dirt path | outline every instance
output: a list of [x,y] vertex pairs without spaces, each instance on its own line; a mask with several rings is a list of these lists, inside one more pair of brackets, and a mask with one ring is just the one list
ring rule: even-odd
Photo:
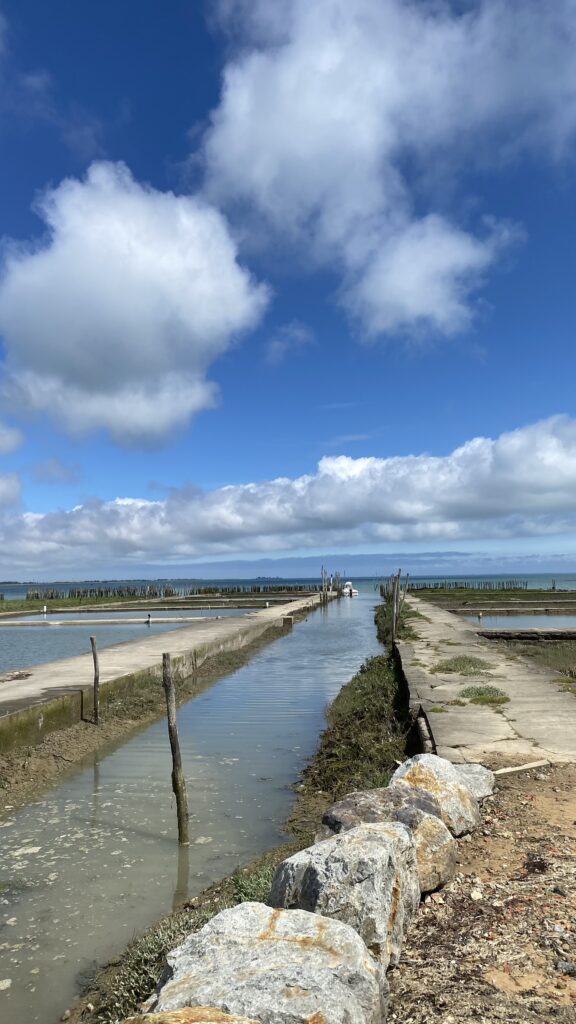
[[389,1021],[398,1024],[550,1024],[554,1021],[572,1024],[576,1018],[576,765],[558,765],[548,768],[501,777],[496,795],[484,804],[484,825],[467,841],[460,841],[459,875],[441,892],[427,897],[408,936],[399,968],[392,973],[392,998]]

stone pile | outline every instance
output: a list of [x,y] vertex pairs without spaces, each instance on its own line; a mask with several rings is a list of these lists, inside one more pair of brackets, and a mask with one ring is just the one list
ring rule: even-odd
[[327,810],[315,844],[280,863],[272,885],[270,904],[244,903],[220,913],[168,955],[168,977],[146,1006],[149,1012],[132,1019],[133,1024],[329,1024],[382,1024],[386,1019],[388,993],[387,968],[398,963],[405,934],[416,911],[421,895],[445,884],[455,872],[457,837],[473,830],[480,822],[479,801],[492,792],[495,776],[480,765],[456,766],[432,754],[419,754],[399,766],[387,788],[350,794]]

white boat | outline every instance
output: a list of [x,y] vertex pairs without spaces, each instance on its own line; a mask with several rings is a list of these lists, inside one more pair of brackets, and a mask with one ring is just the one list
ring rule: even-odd
[[355,597],[359,595],[359,591],[353,587],[352,581],[345,581],[343,588],[343,596]]

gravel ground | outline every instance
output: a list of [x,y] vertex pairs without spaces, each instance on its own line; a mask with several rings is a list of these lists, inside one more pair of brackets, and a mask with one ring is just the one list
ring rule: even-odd
[[496,794],[484,803],[484,823],[475,835],[460,842],[459,871],[453,882],[441,891],[427,897],[408,936],[399,968],[391,974],[392,992],[389,1021],[395,1024],[532,1024],[575,1023],[576,1017],[576,765],[562,765],[500,777]]

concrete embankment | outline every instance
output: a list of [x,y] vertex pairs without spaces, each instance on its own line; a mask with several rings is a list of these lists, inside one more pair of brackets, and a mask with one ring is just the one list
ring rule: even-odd
[[[576,733],[566,725],[574,721],[576,710],[574,696],[560,689],[557,673],[535,665],[495,645],[452,613],[411,595],[407,600],[410,608],[419,614],[410,620],[416,638],[397,643],[400,662],[409,688],[411,705],[415,709],[421,708],[430,728],[435,752],[454,762],[485,760],[498,755],[529,760],[576,761]],[[472,703],[467,693],[470,687],[488,689],[487,704]],[[488,703],[492,686],[503,693],[505,699],[493,704]]]
[[[223,652],[237,650],[257,640],[269,631],[290,628],[293,616],[299,616],[320,606],[321,596],[315,594],[274,607],[266,608],[240,619],[232,618],[195,620],[188,626],[142,640],[119,645],[103,650],[100,654],[101,702],[104,706],[110,700],[120,700],[144,682],[162,678],[162,653],[168,650],[172,654],[174,674],[177,680],[194,675],[200,666],[210,658]],[[50,732],[73,724],[92,714],[93,658],[88,654],[33,667],[21,673],[10,673],[0,684],[0,750],[7,751],[21,745],[38,743]]]

